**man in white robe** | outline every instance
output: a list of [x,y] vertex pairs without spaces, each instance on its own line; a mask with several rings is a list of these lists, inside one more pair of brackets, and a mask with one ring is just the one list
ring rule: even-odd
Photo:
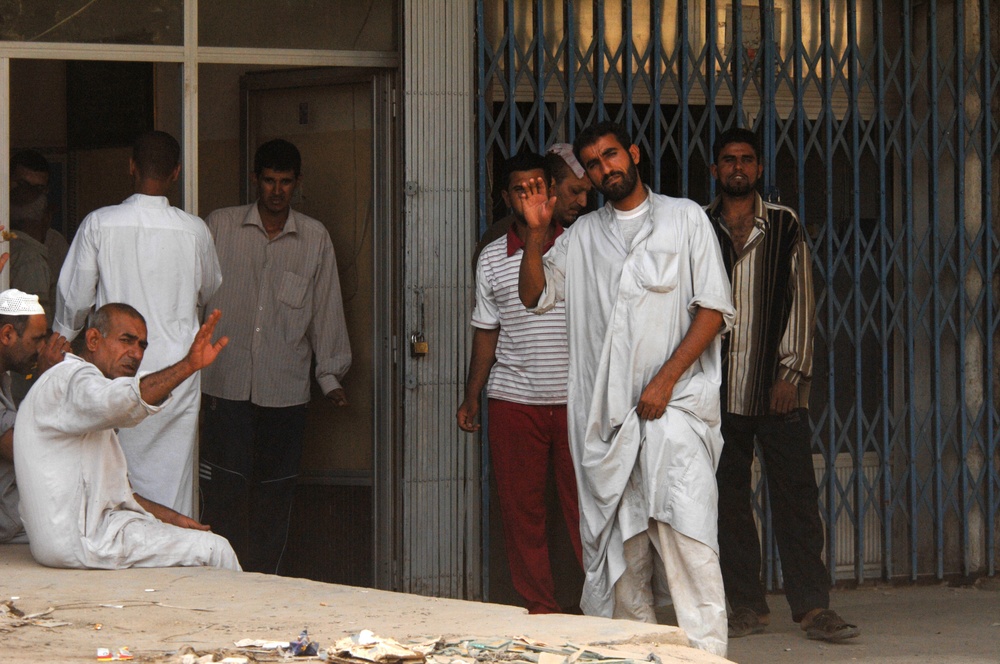
[[241,570],[235,554],[226,539],[208,531],[208,527],[132,491],[116,429],[135,426],[151,415],[158,418],[171,398],[171,392],[195,373],[211,363],[229,340],[224,337],[213,344],[211,338],[220,315],[216,310],[197,333],[187,354],[177,363],[154,373],[136,375],[147,344],[146,326],[141,314],[128,305],[114,303],[103,306],[94,316],[94,326],[86,331],[83,358],[69,353],[62,362],[42,374],[21,404],[14,433],[14,463],[20,495],[20,513],[34,559],[50,567],[116,569],[132,567],[211,566]]
[[14,427],[17,411],[11,388],[11,377],[33,373],[38,376],[50,367],[62,361],[64,352],[69,349],[64,338],[47,332],[48,322],[38,296],[15,289],[9,289],[0,293],[0,543],[26,543],[27,539],[19,514],[18,506],[19,500],[15,476],[13,450]]
[[638,149],[618,126],[605,122],[580,133],[574,149],[596,188],[611,201],[603,208],[580,218],[542,259],[541,244],[553,204],[540,187],[530,186],[524,195],[525,217],[532,228],[521,264],[519,292],[525,305],[543,313],[565,298],[570,354],[568,406],[571,447],[577,469],[586,578],[581,606],[585,613],[655,622],[652,587],[653,547],[663,561],[678,621],[694,646],[725,656],[727,644],[725,601],[718,559],[716,467],[721,450],[719,332],[727,328],[734,316],[728,279],[709,220],[695,202],[651,194],[637,174]]
[[[222,277],[212,237],[202,220],[170,205],[166,195],[179,175],[179,146],[174,138],[162,132],[149,132],[136,139],[130,166],[135,193],[119,205],[102,208],[87,215],[76,234],[58,281],[53,329],[72,340],[83,330],[90,310],[109,302],[124,302],[143,312],[149,323],[149,349],[145,359],[148,370],[160,370],[182,358],[199,327],[199,310],[221,285]],[[177,390],[165,413],[121,434],[132,484],[136,491],[187,516],[193,516],[193,483],[194,455],[200,404],[200,376],[196,374]]]

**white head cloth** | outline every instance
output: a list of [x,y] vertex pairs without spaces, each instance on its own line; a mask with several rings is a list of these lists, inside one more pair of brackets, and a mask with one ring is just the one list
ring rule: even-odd
[[548,148],[547,153],[554,153],[561,157],[571,169],[577,178],[583,178],[585,174],[585,170],[574,155],[572,144],[564,143],[556,143]]
[[37,295],[29,294],[16,289],[9,289],[0,293],[0,315],[15,316],[27,316],[40,314],[44,315],[45,311],[39,303],[39,299]]

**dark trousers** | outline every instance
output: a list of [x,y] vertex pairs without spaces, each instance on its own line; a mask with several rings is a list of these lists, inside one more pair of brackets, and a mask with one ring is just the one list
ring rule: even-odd
[[488,402],[490,451],[503,524],[505,547],[513,585],[523,598],[530,613],[550,613],[562,611],[555,598],[555,586],[550,563],[547,529],[546,487],[550,469],[554,472],[556,487],[563,514],[577,560],[582,561],[578,499],[575,472],[569,448],[566,405],[528,405],[490,398]]
[[761,577],[761,547],[752,512],[751,468],[756,437],[762,453],[786,596],[796,623],[812,609],[829,607],[829,574],[822,560],[824,537],[818,509],[818,490],[815,480],[810,441],[810,430],[807,410],[799,409],[785,416],[766,416],[750,417],[723,413],[722,432],[725,443],[717,472],[719,491],[719,538],[720,560],[727,599],[732,609],[747,607],[762,615],[769,613]]
[[290,515],[300,464],[306,409],[306,405],[278,408],[261,407],[246,401],[232,401],[204,395],[202,406],[202,433],[200,445],[200,485],[202,500],[201,521],[210,525],[214,532],[228,538],[245,572],[277,573],[288,536]]

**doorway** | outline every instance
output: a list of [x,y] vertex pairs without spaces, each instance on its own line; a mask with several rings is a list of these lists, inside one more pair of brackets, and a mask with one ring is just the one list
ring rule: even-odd
[[386,535],[378,536],[378,462],[392,446],[392,387],[380,378],[391,363],[391,330],[393,298],[386,288],[392,282],[391,211],[391,152],[385,155],[375,147],[392,135],[391,118],[380,103],[390,81],[377,71],[321,68],[247,73],[241,77],[241,196],[247,204],[256,198],[251,176],[254,150],[263,142],[281,137],[295,144],[303,155],[302,182],[291,205],[297,210],[318,220],[328,229],[334,244],[353,363],[343,383],[350,405],[340,409],[324,398],[315,381],[308,413],[300,481],[293,510],[289,540],[281,569],[283,574],[334,583],[375,586],[378,545]]

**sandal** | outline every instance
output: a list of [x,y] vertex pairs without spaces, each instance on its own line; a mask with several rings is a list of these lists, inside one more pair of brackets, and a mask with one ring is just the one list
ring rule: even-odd
[[858,627],[843,620],[834,610],[824,609],[815,615],[809,623],[803,627],[809,639],[820,640],[831,642],[836,642],[859,636],[860,632]]
[[733,611],[728,618],[728,634],[729,638],[739,638],[763,632],[767,623],[762,621],[762,618],[751,609],[746,607],[741,607]]

